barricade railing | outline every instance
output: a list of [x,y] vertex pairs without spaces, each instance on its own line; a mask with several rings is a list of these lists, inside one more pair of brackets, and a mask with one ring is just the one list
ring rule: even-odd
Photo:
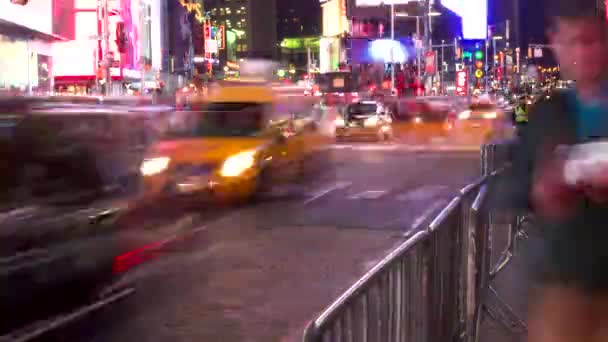
[[[490,288],[491,255],[492,211],[488,205],[491,180],[502,175],[502,169],[498,169],[501,160],[506,161],[508,147],[488,145],[482,147],[482,178],[462,189],[442,211],[423,229],[415,233],[385,257],[330,305],[307,326],[304,333],[304,342],[355,341],[385,342],[400,341],[477,341],[480,323],[484,314],[498,311],[485,304]],[[506,305],[501,311],[510,310]]]

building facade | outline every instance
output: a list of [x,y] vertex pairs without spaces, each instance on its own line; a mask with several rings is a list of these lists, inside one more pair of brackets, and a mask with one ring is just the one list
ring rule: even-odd
[[58,21],[65,15],[63,8],[55,6],[66,2],[70,4],[70,0],[30,0],[26,5],[13,4],[9,1],[0,1],[0,52],[0,92],[23,93],[39,93],[46,94],[50,92],[53,86],[53,42],[70,39],[69,21],[63,22]]
[[226,37],[230,36],[234,46],[236,58],[254,57],[273,58],[277,57],[278,44],[276,27],[277,19],[277,0],[205,0],[205,11],[209,14],[211,25],[215,27],[224,27],[225,31]]

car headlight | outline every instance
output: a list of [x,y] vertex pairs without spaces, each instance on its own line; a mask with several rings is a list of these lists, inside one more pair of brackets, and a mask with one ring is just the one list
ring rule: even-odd
[[373,127],[377,126],[377,125],[379,121],[377,117],[369,117],[371,118],[367,118],[364,122],[364,126],[369,127]]
[[345,120],[342,118],[336,118],[334,121],[335,126],[340,127],[344,127],[345,125]]
[[496,119],[497,117],[497,113],[495,112],[488,112],[490,113],[485,113],[483,116],[484,119]]
[[168,168],[170,162],[170,158],[166,157],[158,157],[156,158],[144,159],[140,168],[140,171],[143,176],[149,176],[153,175],[158,174],[164,171]]
[[458,115],[458,119],[463,120],[469,119],[471,115],[471,111],[469,110],[465,110]]
[[421,124],[423,121],[421,117],[415,117],[414,119],[414,123],[417,124]]
[[255,163],[255,151],[245,151],[229,157],[225,160],[219,173],[224,177],[236,177],[240,175],[247,170],[253,167]]

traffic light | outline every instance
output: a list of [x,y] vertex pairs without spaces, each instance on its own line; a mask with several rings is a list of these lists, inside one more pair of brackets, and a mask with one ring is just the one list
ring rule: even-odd
[[480,60],[483,59],[484,55],[485,54],[481,51],[479,50],[474,53],[474,55],[476,60]]
[[477,60],[475,64],[476,71],[475,69],[474,74],[477,79],[483,78],[482,77],[484,76],[484,72],[483,70],[484,64],[481,60]]

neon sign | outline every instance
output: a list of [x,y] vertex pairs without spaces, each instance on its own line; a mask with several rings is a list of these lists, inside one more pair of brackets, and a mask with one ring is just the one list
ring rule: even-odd
[[181,6],[185,8],[190,13],[194,12],[195,16],[195,19],[199,21],[199,22],[203,22],[205,18],[204,17],[203,13],[204,13],[202,4],[193,2],[197,0],[178,0]]
[[487,24],[488,9],[487,0],[441,0],[442,5],[454,12],[462,18],[462,27],[463,39],[477,39],[486,40],[488,35]]
[[467,75],[466,71],[458,71],[456,74],[456,94],[460,96],[464,96],[467,95],[468,91],[468,82]]

